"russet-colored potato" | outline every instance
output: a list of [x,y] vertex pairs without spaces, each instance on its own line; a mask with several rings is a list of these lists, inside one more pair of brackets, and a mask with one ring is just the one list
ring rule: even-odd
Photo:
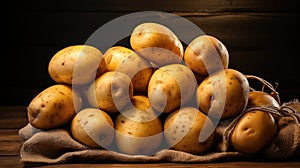
[[261,150],[269,144],[273,138],[277,133],[277,126],[275,121],[272,115],[267,112],[265,112],[258,110],[254,110],[246,113],[240,118],[233,131],[230,136],[230,142],[234,149],[239,152],[251,154],[259,152]]
[[161,67],[155,71],[150,79],[148,89],[148,96],[150,101],[153,108],[158,111],[167,113],[172,111],[184,104],[189,102],[194,96],[197,85],[196,79],[191,69],[184,65],[180,64],[172,64]]
[[87,83],[95,79],[96,77],[100,62],[102,55],[101,51],[96,48],[92,46],[84,45],[75,45],[73,46],[69,46],[62,49],[55,54],[51,59],[48,66],[48,71],[51,77],[54,81],[58,83],[62,83],[72,85],[82,85]]
[[43,130],[54,129],[59,127],[64,126],[69,122],[70,122],[75,115],[77,109],[80,109],[82,104],[81,99],[77,93],[73,91],[71,87],[67,85],[63,84],[57,84],[49,87],[45,89],[36,96],[30,103],[27,108],[28,118],[30,124],[36,128],[43,129]]
[[143,154],[154,154],[158,149],[161,143],[163,138],[162,127],[162,123],[160,118],[156,114],[152,108],[149,99],[146,97],[141,95],[137,95],[132,97],[132,106],[123,111],[116,119],[115,123],[116,127],[116,142],[119,150],[124,153],[129,154],[134,154],[138,155]]
[[130,99],[133,95],[133,85],[129,77],[125,74],[120,72],[114,71],[110,71],[105,73],[99,77],[92,83],[89,86],[87,90],[87,99],[90,105],[95,108],[99,108],[109,113],[114,113],[119,112],[128,102],[129,104]]
[[210,35],[202,35],[197,37],[196,37],[187,47],[184,54],[184,60],[188,67],[190,67],[193,71],[201,76],[206,77],[210,74],[211,74],[217,71],[227,69],[229,64],[229,54],[226,47],[225,46],[222,42],[215,37]]
[[156,23],[152,23],[143,23],[135,27],[131,35],[130,40],[130,45],[137,53],[145,58],[149,61],[154,63],[155,65],[160,66],[176,63],[180,63],[183,58],[183,45],[175,34],[168,28],[161,24]]
[[147,60],[140,56],[132,50],[128,48],[121,46],[115,46],[110,48],[104,53],[102,61],[100,70],[105,71],[100,73],[103,73],[109,71],[116,71],[121,72],[129,76],[130,77],[133,84],[134,90],[136,92],[143,93],[147,93],[147,89],[150,78],[153,73],[154,70],[152,66]]
[[99,109],[93,108],[85,108],[77,113],[75,117],[73,119],[71,125],[71,132],[73,137],[78,141],[90,147],[101,148],[99,147],[105,148],[109,147],[109,145],[113,142],[114,134],[114,124],[110,116],[105,112]]
[[248,100],[249,94],[249,90],[250,90],[248,81],[246,77],[240,72],[236,70],[232,69],[225,69],[227,70],[217,72],[213,74],[208,77],[198,86],[196,95],[200,110],[204,112],[205,114],[209,114],[213,116],[217,116],[221,114],[221,119],[229,118],[234,116],[245,110]]
[[208,122],[208,127],[214,130],[215,127],[211,120],[204,114],[196,108],[192,107],[185,107],[170,113],[170,114],[165,121],[164,126],[164,133],[166,141],[170,146],[173,149],[190,153],[195,154],[203,154],[209,150],[213,142],[215,134],[215,131],[212,132],[205,141],[199,143],[199,138],[200,132],[204,130],[204,122]]

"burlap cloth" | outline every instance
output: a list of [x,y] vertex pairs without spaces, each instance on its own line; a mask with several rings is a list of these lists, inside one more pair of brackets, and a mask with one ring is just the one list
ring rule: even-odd
[[[21,162],[26,163],[34,163],[53,164],[79,162],[95,162],[99,163],[104,162],[139,163],[173,162],[188,163],[199,163],[232,161],[251,160],[271,160],[275,161],[299,158],[300,154],[300,129],[299,122],[300,106],[299,101],[295,101],[296,105],[291,111],[285,109],[285,114],[279,118],[278,123],[279,130],[278,134],[264,150],[254,155],[244,154],[235,151],[231,149],[228,140],[224,139],[224,131],[233,120],[229,120],[221,121],[216,130],[216,137],[212,148],[208,153],[201,155],[195,155],[184,152],[167,149],[160,150],[160,151],[153,155],[148,156],[144,155],[128,155],[103,149],[93,149],[86,146],[73,139],[68,130],[69,129],[58,129],[47,131],[38,130],[29,124],[19,130],[19,136],[23,139],[20,151]],[[298,115],[294,115],[295,112]]]

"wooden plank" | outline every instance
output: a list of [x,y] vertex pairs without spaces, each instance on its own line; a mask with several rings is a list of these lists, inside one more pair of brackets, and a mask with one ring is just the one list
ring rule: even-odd
[[26,106],[0,106],[0,118],[4,118],[4,117],[6,118],[8,116],[14,117],[16,115],[11,116],[11,113],[16,114],[18,115],[16,116],[22,115],[23,115],[23,114],[26,110]]
[[0,106],[0,119],[1,117],[0,124],[0,129],[19,129],[26,125],[28,122],[27,118],[26,107],[24,106]]
[[3,129],[19,129],[25,126],[28,122],[27,118],[23,117],[25,118],[9,118],[4,120],[0,120],[0,128]]
[[[9,155],[19,155],[19,151],[21,146],[21,139],[18,135],[18,129],[0,129],[0,156]],[[0,121],[1,122],[3,119],[0,120]]]
[[[98,168],[106,167],[119,168],[123,168],[127,167],[136,168],[145,167],[162,168],[160,167],[167,168],[171,167],[174,168],[187,168],[185,167],[194,168],[202,167],[205,168],[215,167],[230,168],[241,168],[239,167],[250,168],[256,167],[265,168],[279,168],[283,167],[288,168],[295,168],[300,166],[300,162],[275,162],[277,163],[271,162],[224,162],[222,163],[206,163],[196,164],[174,163],[151,163],[147,164],[143,163],[136,164],[120,163],[76,163],[60,164],[54,165],[55,167],[60,168],[72,167],[73,168],[91,168],[89,167]],[[37,166],[41,166],[45,168],[53,167],[53,165],[49,165],[35,164]],[[26,165],[30,167],[30,164]]]
[[238,167],[252,168],[256,166],[256,167],[267,168],[282,168],[280,167],[290,168],[294,167],[295,168],[300,166],[299,162],[264,162],[236,162],[216,163],[212,163],[194,164],[172,163],[159,163],[141,164],[143,163],[137,164],[132,164],[110,163],[78,163],[58,164],[54,165],[40,164],[24,164],[20,162],[20,157],[18,156],[0,156],[0,167],[6,167],[13,168],[18,167],[16,168],[23,167],[31,167],[36,166],[46,168],[52,167],[63,168],[87,168],[94,167],[92,168],[112,167],[117,168],[130,167],[134,168],[143,167],[152,167],[156,168],[165,167],[184,168],[188,167],[192,168],[201,167],[205,168],[214,167],[239,168]]
[[21,146],[21,142],[19,141],[0,141],[0,155],[19,155],[19,151]]
[[143,11],[147,10],[172,11],[208,11],[212,12],[217,11],[257,11],[261,12],[280,11],[297,10],[292,5],[293,1],[269,0],[262,0],[258,1],[248,0],[237,0],[239,1],[231,0],[226,1],[220,0],[188,0],[184,1],[180,0],[165,1],[157,0],[148,1],[140,0],[132,0],[128,1],[116,0],[105,0],[97,1],[93,0],[79,1],[74,2],[71,0],[66,0],[62,1],[56,0],[48,0],[42,2],[37,0],[33,0],[29,2],[21,1],[17,3],[15,1],[7,1],[12,3],[7,6],[14,7],[13,9],[17,11],[19,10],[24,11],[24,10],[33,11]]
[[18,131],[20,130],[16,129],[0,129],[0,142],[11,141],[21,141],[21,139],[18,134]]
[[0,167],[5,168],[19,168],[24,167],[24,164],[20,163],[20,156],[5,156],[1,155],[0,158]]
[[[12,47],[11,44],[14,44],[16,39],[25,46],[34,48],[37,47],[49,47],[56,48],[56,51],[49,51],[46,56],[52,55],[61,48],[69,45],[82,44],[99,28],[106,23],[118,17],[122,16],[126,13],[97,12],[72,13],[64,12],[35,12],[31,13],[21,13],[18,15],[12,17],[11,23],[8,24],[8,32],[11,32],[7,42],[6,47]],[[280,45],[274,41],[275,37],[278,37],[278,33],[283,32],[292,34],[297,31],[290,28],[291,24],[289,20],[295,20],[300,17],[286,14],[272,14],[242,13],[234,14],[230,13],[210,14],[185,15],[184,13],[178,13],[196,25],[207,34],[215,35],[229,44],[230,47],[234,49],[251,49],[261,47],[269,47],[273,44]],[[36,54],[38,51],[33,50],[29,53],[20,49],[21,53]],[[280,36],[283,44],[288,40],[287,36]],[[31,59],[32,57],[23,56],[23,58]],[[49,57],[45,57],[42,59],[49,59]],[[286,48],[285,44],[281,46]]]
[[[12,62],[14,68],[18,69],[18,73],[4,73],[5,87],[1,87],[1,91],[3,98],[0,104],[5,105],[28,105],[31,100],[38,92],[54,83],[48,74],[47,67],[50,60],[53,55],[62,48],[74,44],[83,44],[88,37],[96,30],[108,21],[116,17],[121,16],[128,12],[61,12],[38,11],[34,12],[17,13],[10,22],[12,23],[7,25],[9,38],[5,39],[6,43],[2,46],[8,51],[12,51],[13,57],[5,57],[6,61],[0,62],[0,71],[5,72],[11,68]],[[292,94],[297,96],[298,92],[293,91],[294,88],[299,89],[300,78],[297,77],[300,72],[296,61],[294,61],[294,56],[298,54],[297,47],[297,43],[291,43],[290,38],[296,36],[298,31],[297,26],[293,25],[297,22],[289,22],[292,20],[300,20],[300,15],[273,13],[202,13],[197,12],[195,13],[177,13],[198,26],[207,34],[214,35],[222,41],[228,49],[232,66],[246,71],[244,72],[265,76],[269,79],[279,82],[282,89],[289,89]],[[182,36],[189,36],[188,32]]]

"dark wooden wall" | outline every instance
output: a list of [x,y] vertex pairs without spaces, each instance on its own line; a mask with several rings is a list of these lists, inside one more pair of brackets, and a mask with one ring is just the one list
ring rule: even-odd
[[230,67],[237,69],[246,74],[258,75],[272,83],[279,82],[278,90],[284,102],[296,98],[300,98],[300,68],[296,60],[299,56],[298,31],[299,14],[295,5],[291,0],[198,0],[154,0],[150,1],[140,0],[85,0],[79,1],[73,0],[39,0],[17,1],[13,0],[2,4],[2,42],[1,63],[2,83],[0,105],[28,105],[32,98],[42,90],[54,83],[47,72],[48,62],[57,51],[67,46],[75,44],[83,44],[92,33],[104,24],[111,20],[129,13],[140,11],[158,11],[169,12],[184,17],[197,25],[207,34],[213,35],[220,39],[228,49],[230,54]]

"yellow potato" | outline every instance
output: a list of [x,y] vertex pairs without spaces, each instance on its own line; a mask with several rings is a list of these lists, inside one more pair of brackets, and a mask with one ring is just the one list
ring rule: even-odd
[[94,147],[97,148],[101,147],[106,148],[113,142],[114,134],[114,124],[110,116],[105,112],[99,109],[91,108],[86,108],[78,112],[75,117],[73,119],[71,125],[71,132],[73,137],[78,141],[90,147]]
[[213,117],[218,117],[221,113],[221,118],[223,119],[232,117],[245,110],[248,100],[249,94],[249,90],[250,90],[248,81],[246,77],[240,72],[236,70],[232,69],[225,69],[227,70],[217,72],[213,74],[208,77],[198,86],[197,91],[197,99],[199,106],[200,110],[206,114],[208,114]]
[[80,85],[88,83],[96,78],[97,72],[102,55],[102,53],[96,48],[91,46],[85,45],[75,45],[73,46],[69,46],[58,51],[51,59],[48,66],[48,71],[52,79],[58,83],[63,83],[71,85]]
[[200,132],[204,130],[204,124],[206,121],[209,127],[214,130],[215,127],[211,120],[205,115],[196,108],[190,107],[185,107],[170,113],[170,114],[165,121],[164,126],[164,133],[166,141],[171,147],[173,149],[190,153],[195,154],[201,154],[207,152],[210,148],[213,142],[215,134],[215,131],[212,132],[205,141],[201,142],[200,143],[199,138]]
[[154,154],[158,149],[161,143],[163,135],[162,132],[162,124],[160,118],[157,117],[155,113],[152,109],[149,101],[147,97],[138,95],[132,97],[132,104],[133,106],[124,111],[117,117],[115,122],[116,128],[116,141],[118,148],[122,153],[139,155],[140,154]]
[[73,91],[71,87],[67,85],[63,84],[56,84],[45,89],[41,92],[34,98],[32,100],[28,106],[27,109],[29,123],[36,128],[45,130],[57,128],[65,125],[72,120],[73,116],[76,114],[76,110],[80,109],[82,104],[81,99],[77,93]]
[[170,112],[178,108],[182,104],[189,102],[194,96],[195,91],[197,86],[197,82],[193,73],[187,66],[180,64],[170,64],[172,65],[167,65],[160,68],[155,71],[150,79],[148,87],[148,96],[152,106],[154,109],[160,112]]
[[87,93],[87,99],[89,103],[92,107],[96,107],[101,109],[109,113],[113,113],[118,112],[130,101],[130,99],[133,95],[133,86],[131,81],[129,77],[123,73],[115,71],[110,71],[105,73],[96,79],[94,83],[90,84],[90,86],[88,86]]
[[187,47],[184,54],[184,60],[188,67],[190,67],[193,71],[201,76],[206,77],[209,75],[208,72],[212,73],[220,70],[227,69],[229,64],[229,54],[226,48],[222,42],[215,37],[214,36],[206,35],[201,35],[193,40]]
[[[247,108],[255,107],[260,106],[265,106],[274,107],[279,109],[280,107],[279,103],[276,100],[276,99],[269,94],[265,92],[261,91],[253,91],[249,93],[249,98]],[[273,113],[272,114],[272,115],[277,122],[278,119],[278,115]]]
[[276,99],[269,94],[265,92],[261,91],[253,91],[249,93],[249,98],[247,107],[250,108],[250,107],[261,106],[270,106],[279,108],[280,106]]
[[251,154],[256,153],[260,151],[270,143],[273,138],[277,133],[277,126],[275,121],[273,117],[269,113],[257,110],[246,112],[239,120],[233,131],[230,136],[230,140],[231,144],[235,150],[239,152]]
[[149,22],[150,23],[143,23],[134,28],[130,38],[130,43],[132,48],[140,55],[144,57],[151,62],[159,66],[167,65],[174,63],[180,63],[183,58],[183,48],[182,44],[175,34],[168,28],[163,25],[157,23],[153,23]]
[[141,57],[132,50],[125,47],[119,46],[115,46],[110,48],[105,52],[103,56],[102,63],[101,63],[104,68],[100,68],[106,71],[118,71],[123,73],[127,75],[131,78],[133,84],[134,90],[134,91],[144,93],[148,92],[147,91],[148,83],[152,74],[154,70],[152,66],[147,60],[142,57]]

